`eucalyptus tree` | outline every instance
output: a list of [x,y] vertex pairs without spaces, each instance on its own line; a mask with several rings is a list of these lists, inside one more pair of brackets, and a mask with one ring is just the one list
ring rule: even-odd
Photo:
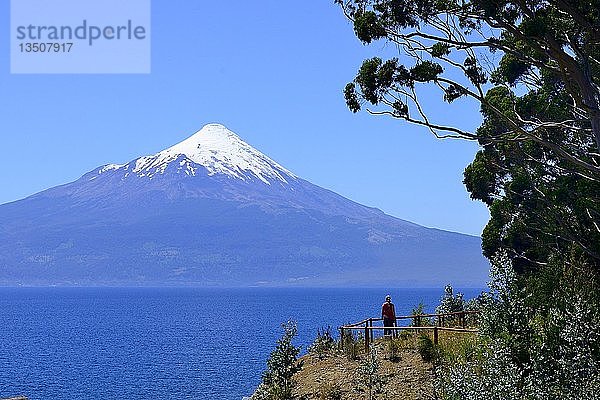
[[[510,255],[513,267],[519,272],[540,270],[557,258],[568,264],[574,255],[600,272],[600,0],[574,1],[510,0],[337,0],[346,16],[352,21],[357,38],[366,44],[382,40],[394,44],[398,57],[386,59],[375,57],[364,61],[354,80],[345,87],[344,94],[348,106],[353,113],[365,108],[374,115],[386,115],[425,127],[438,138],[458,138],[477,141],[482,148],[465,171],[465,183],[472,197],[486,203],[490,209],[491,218],[483,233],[483,248],[485,256],[492,257],[502,251]],[[483,123],[474,132],[449,123],[425,108],[424,95],[430,96],[432,87],[438,90],[439,98],[450,106],[459,99],[469,99],[477,104],[483,116]]]

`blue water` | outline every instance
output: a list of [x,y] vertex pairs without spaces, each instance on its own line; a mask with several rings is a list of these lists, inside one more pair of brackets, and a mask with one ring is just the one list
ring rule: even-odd
[[[259,382],[267,358],[281,332],[280,324],[290,318],[298,322],[299,333],[296,343],[305,347],[314,339],[317,329],[330,325],[334,327],[378,315],[385,295],[390,292],[399,315],[408,313],[420,301],[432,311],[443,293],[442,289],[306,289],[88,288],[1,288],[0,293],[0,398],[16,395],[27,395],[31,400],[114,399],[239,399],[251,393]],[[466,298],[476,295],[480,290],[464,290]]]

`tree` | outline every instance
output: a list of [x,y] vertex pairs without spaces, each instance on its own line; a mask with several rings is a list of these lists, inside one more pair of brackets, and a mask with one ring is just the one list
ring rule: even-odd
[[[506,124],[499,140],[518,140],[530,139],[554,151],[580,166],[596,173],[600,171],[600,167],[580,159],[577,152],[559,146],[543,134],[547,127],[557,127],[574,132],[585,132],[595,140],[596,150],[600,147],[600,87],[598,81],[600,66],[600,1],[560,1],[432,0],[335,0],[353,22],[355,34],[365,44],[382,38],[396,44],[402,54],[413,61],[412,66],[401,65],[398,59],[383,61],[377,57],[364,62],[355,81],[347,86],[345,91],[348,104],[353,111],[359,111],[362,99],[374,105],[382,104],[388,108],[382,113],[426,126],[436,135],[478,139],[478,134],[432,122],[422,109],[416,85],[423,83],[432,83],[440,89],[446,101],[451,102],[465,95],[474,99]],[[570,100],[568,118],[557,120],[529,120],[515,111],[508,112],[486,96],[486,84],[490,81],[514,93],[542,88],[545,76],[558,80]],[[484,66],[485,57],[497,52],[503,53],[495,72]],[[510,96],[502,96],[510,103]]]
[[600,399],[600,320],[598,286],[586,267],[576,260],[572,261],[579,270],[575,275],[573,269],[564,269],[555,277],[560,283],[558,289],[545,304],[531,307],[531,292],[522,286],[507,257],[501,255],[492,261],[492,279],[490,292],[479,298],[479,308],[481,312],[479,350],[464,357],[455,359],[437,371],[439,393],[443,399],[496,399],[500,400],[543,399]]
[[293,381],[293,377],[297,372],[301,370],[303,363],[298,358],[301,348],[293,345],[292,341],[297,336],[297,324],[293,321],[289,321],[281,325],[284,331],[281,338],[277,340],[276,348],[272,351],[267,362],[267,367],[263,374],[261,383],[251,398],[258,400],[286,400],[292,398]]
[[[483,252],[492,262],[492,292],[479,298],[481,340],[478,355],[459,364],[442,367],[440,383],[444,399],[599,398],[600,344],[600,298],[597,294],[600,272],[600,0],[579,1],[575,0],[337,0],[346,15],[353,23],[356,36],[365,44],[382,39],[396,45],[401,58],[364,60],[354,80],[343,90],[348,107],[355,113],[370,103],[369,113],[389,116],[427,127],[437,137],[476,140],[482,148],[465,171],[464,182],[472,198],[483,201],[490,209],[491,218],[482,235]],[[433,119],[421,102],[424,87],[438,88],[442,99],[450,104],[459,99],[471,99],[479,105],[484,120],[474,133]]]
[[[548,264],[551,258],[574,252],[585,255],[589,265],[600,270],[600,0],[574,1],[415,0],[337,0],[345,14],[353,23],[356,36],[365,44],[383,39],[396,45],[404,64],[397,58],[385,60],[376,57],[364,61],[356,77],[344,90],[347,105],[354,113],[370,103],[369,113],[387,115],[426,127],[437,137],[477,140],[482,149],[465,172],[465,183],[472,197],[487,203],[492,216],[483,234],[484,255],[491,257],[501,251],[507,251],[517,272],[535,271]],[[460,98],[467,98],[479,103],[484,123],[474,132],[434,120],[421,101],[425,86],[439,89],[441,98],[449,104]]]
[[377,353],[375,346],[371,345],[368,352],[365,356],[360,365],[358,371],[358,380],[359,386],[367,388],[367,400],[373,400],[376,398],[376,393],[380,392],[382,388],[383,382],[379,372],[380,365],[378,360]]

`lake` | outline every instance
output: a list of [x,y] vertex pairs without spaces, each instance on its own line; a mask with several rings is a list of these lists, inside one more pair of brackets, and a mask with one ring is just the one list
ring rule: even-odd
[[[415,305],[422,301],[431,312],[443,294],[443,289],[366,289],[250,288],[238,289],[176,288],[0,288],[0,397],[27,395],[30,400],[117,399],[240,399],[251,394],[259,382],[267,358],[281,332],[281,323],[289,319],[297,320],[299,333],[296,343],[305,347],[314,339],[317,329],[331,325],[335,334],[337,326],[369,317],[377,317],[386,294],[391,294],[398,315],[408,314]],[[470,298],[478,294],[481,289],[464,289],[465,297]]]

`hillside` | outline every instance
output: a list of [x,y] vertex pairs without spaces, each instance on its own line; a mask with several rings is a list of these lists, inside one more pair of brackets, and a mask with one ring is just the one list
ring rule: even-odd
[[[302,357],[304,364],[303,369],[295,375],[296,386],[294,390],[294,396],[299,399],[332,400],[340,399],[349,400],[364,400],[368,394],[368,387],[365,382],[364,374],[360,371],[362,359],[350,360],[344,353],[332,352],[322,360],[311,354]],[[375,398],[380,399],[397,399],[424,400],[433,398],[433,368],[431,363],[424,362],[416,349],[403,349],[399,351],[396,359],[390,360],[387,344],[383,341],[378,341],[376,345],[377,357],[379,364],[377,375],[380,384],[376,385]]]

